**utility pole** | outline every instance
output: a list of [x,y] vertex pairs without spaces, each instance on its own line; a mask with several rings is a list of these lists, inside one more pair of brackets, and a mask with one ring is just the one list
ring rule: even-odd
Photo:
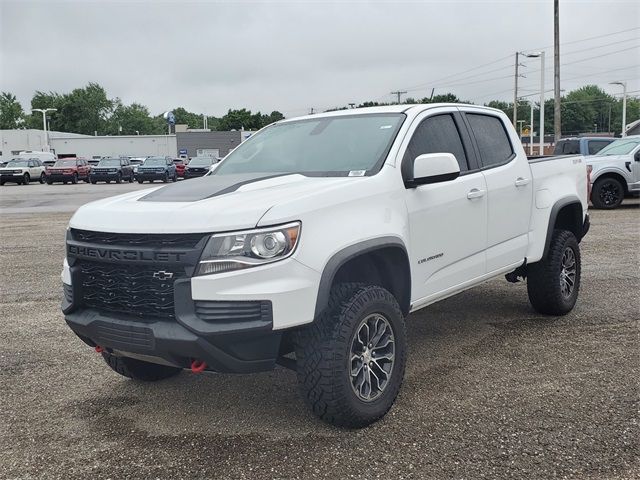
[[393,95],[397,95],[397,103],[400,104],[401,102],[401,95],[405,94],[408,92],[406,91],[402,91],[398,90],[398,91],[389,92]]
[[559,0],[554,0],[554,140],[557,144],[561,137],[561,102],[560,93],[560,55],[559,22]]
[[519,75],[518,71],[519,67],[519,52],[515,52],[515,70],[514,91],[513,114],[513,123],[514,129],[517,125],[517,114],[518,92],[518,79]]
[[611,82],[611,84],[623,86],[623,96],[622,125],[622,129],[621,136],[626,138],[626,115],[627,93],[627,81],[618,81],[614,82]]

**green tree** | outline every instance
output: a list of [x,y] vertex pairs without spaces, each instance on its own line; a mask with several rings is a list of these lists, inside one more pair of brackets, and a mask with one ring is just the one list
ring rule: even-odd
[[0,92],[0,129],[14,129],[19,128],[24,125],[24,113],[21,105],[18,101],[15,95],[8,92]]
[[113,113],[109,120],[109,133],[116,135],[119,134],[129,135],[142,134],[161,134],[165,131],[160,124],[151,117],[146,106],[136,103],[129,105],[123,105],[118,101]]

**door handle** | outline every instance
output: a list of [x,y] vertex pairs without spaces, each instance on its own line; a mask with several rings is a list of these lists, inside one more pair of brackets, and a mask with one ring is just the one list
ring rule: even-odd
[[529,184],[530,183],[530,179],[521,177],[518,177],[515,182],[515,186],[518,187],[525,186]]
[[467,198],[469,199],[480,198],[484,196],[485,194],[485,190],[480,190],[476,188],[472,188],[467,194]]

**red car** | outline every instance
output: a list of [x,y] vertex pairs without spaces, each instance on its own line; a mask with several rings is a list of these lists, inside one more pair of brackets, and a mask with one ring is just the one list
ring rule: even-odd
[[50,185],[55,182],[61,182],[65,184],[69,182],[76,184],[80,179],[88,183],[91,167],[85,158],[69,157],[67,158],[60,159],[51,167],[47,167],[45,171],[45,176],[46,182]]
[[176,172],[178,177],[180,178],[184,178],[184,174],[186,165],[182,159],[177,158],[173,160],[174,163],[176,167]]

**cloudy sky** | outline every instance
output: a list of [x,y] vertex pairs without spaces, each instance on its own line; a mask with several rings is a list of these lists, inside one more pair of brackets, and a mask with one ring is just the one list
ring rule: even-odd
[[[279,110],[290,116],[366,100],[390,101],[392,90],[409,90],[409,96],[420,98],[431,94],[450,92],[478,103],[512,98],[514,51],[547,49],[547,89],[552,86],[553,1],[331,1],[93,1],[18,1],[0,0],[0,89],[15,93],[26,109],[34,90],[65,92],[94,80],[104,86],[111,97],[119,97],[126,103],[139,102],[148,106],[154,114],[175,106],[222,116],[230,107],[266,111]],[[630,92],[640,90],[640,4],[637,0],[561,1],[562,88],[569,90],[593,82],[615,94],[621,88],[607,85],[612,80],[627,80]],[[527,95],[539,90],[540,60],[527,58],[521,93]]]

